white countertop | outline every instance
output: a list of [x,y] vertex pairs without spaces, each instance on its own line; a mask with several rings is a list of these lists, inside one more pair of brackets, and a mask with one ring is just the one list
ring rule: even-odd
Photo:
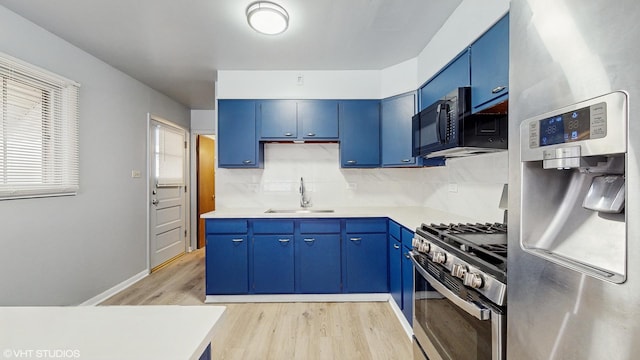
[[[338,218],[361,217],[387,217],[397,222],[410,230],[414,230],[423,223],[449,223],[470,222],[474,223],[478,221],[466,217],[437,210],[424,207],[344,207],[342,208],[330,208],[335,211],[331,213],[264,213],[269,208],[226,208],[202,214],[200,218]],[[325,208],[308,208],[311,210]]]
[[177,360],[198,359],[211,341],[215,325],[226,309],[221,306],[81,306],[79,307],[0,307],[0,359],[38,359],[145,360]]

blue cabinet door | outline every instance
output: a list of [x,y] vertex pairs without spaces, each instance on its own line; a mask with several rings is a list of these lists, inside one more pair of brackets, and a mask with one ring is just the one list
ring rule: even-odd
[[260,126],[260,138],[265,140],[274,139],[286,139],[291,140],[296,139],[298,135],[297,114],[297,104],[295,100],[265,100],[257,102],[257,115]]
[[294,293],[294,247],[292,235],[255,235],[253,238],[253,293],[273,294]]
[[509,17],[508,13],[476,41],[471,47],[471,94],[473,112],[480,111],[504,101],[508,99],[508,90],[509,80],[508,76],[509,68]]
[[412,92],[385,99],[381,101],[381,135],[382,167],[392,167],[417,166],[416,158],[412,156],[412,117],[416,112],[416,101],[417,97],[416,92]]
[[349,100],[339,102],[340,148],[340,156],[341,166],[347,168],[357,168],[378,167],[380,164],[380,123],[379,100]]
[[339,130],[338,121],[338,102],[334,100],[305,100],[298,102],[298,117],[299,125],[302,129],[302,134],[298,134],[302,139],[309,140],[338,139]]
[[255,101],[243,100],[218,100],[218,166],[224,168],[256,168],[262,166],[259,155],[259,147],[256,135],[256,110]]
[[402,291],[403,305],[402,307],[403,313],[410,324],[412,323],[413,309],[413,295],[414,275],[413,264],[410,258],[409,252],[412,248],[412,240],[415,234],[411,231],[403,227],[401,229],[402,257]]
[[437,74],[432,78],[423,86],[419,90],[419,109],[422,110],[452,91],[458,87],[470,86],[471,82],[470,67],[470,49],[466,49],[461,53]]
[[328,293],[341,293],[340,234],[302,234],[297,236],[295,245],[296,251],[296,276],[297,288],[296,292],[309,294]]
[[387,242],[387,233],[382,234],[347,234],[345,242],[345,263],[346,291],[350,293],[388,293],[388,265]]
[[394,300],[401,310],[403,305],[402,298],[402,269],[401,271],[402,263],[402,246],[399,240],[390,235],[389,238],[389,290]]
[[210,295],[221,294],[244,294],[248,293],[248,255],[247,234],[210,235],[206,236],[206,294]]
[[402,246],[402,292],[403,296],[402,303],[402,310],[405,317],[408,320],[409,324],[412,324],[413,316],[413,297],[414,275],[413,264],[410,258],[409,254],[410,248]]

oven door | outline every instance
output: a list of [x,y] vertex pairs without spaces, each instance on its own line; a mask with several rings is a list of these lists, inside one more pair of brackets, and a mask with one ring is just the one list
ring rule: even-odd
[[[412,255],[415,271],[414,282],[414,311],[413,328],[416,339],[430,360],[504,360],[506,355],[506,317],[499,311],[493,307],[461,298],[458,293],[466,293],[465,289],[458,279],[446,275],[448,285],[445,285],[424,269]],[[451,288],[459,287],[456,291]]]

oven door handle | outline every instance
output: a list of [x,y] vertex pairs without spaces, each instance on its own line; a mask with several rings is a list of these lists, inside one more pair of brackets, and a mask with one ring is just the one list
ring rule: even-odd
[[425,270],[421,266],[416,259],[414,253],[410,252],[411,259],[415,268],[429,283],[433,287],[442,295],[469,314],[480,320],[491,320],[491,312],[489,309],[481,307],[474,303],[469,302],[459,297],[445,286],[442,284],[434,277]]

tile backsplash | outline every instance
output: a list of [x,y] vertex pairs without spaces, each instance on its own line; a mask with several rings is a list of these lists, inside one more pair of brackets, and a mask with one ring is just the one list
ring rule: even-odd
[[325,208],[359,206],[426,206],[476,219],[480,221],[502,221],[502,211],[498,207],[503,185],[508,179],[508,161],[506,152],[474,156],[470,158],[449,159],[445,167],[412,168],[341,169],[339,161],[339,143],[308,143],[298,144],[266,143],[265,148],[265,160],[264,169],[216,169],[216,208],[245,207],[294,208],[299,206],[300,196],[299,192],[300,178],[303,176],[308,195],[314,208]]

